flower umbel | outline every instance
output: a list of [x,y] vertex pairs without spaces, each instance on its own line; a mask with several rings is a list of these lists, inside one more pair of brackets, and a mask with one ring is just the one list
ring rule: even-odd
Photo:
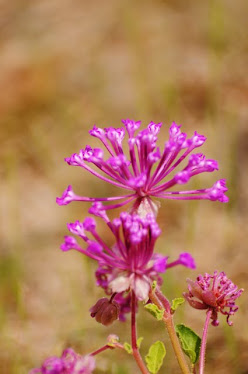
[[68,347],[62,354],[61,358],[54,356],[50,357],[45,360],[40,368],[36,368],[31,370],[29,374],[91,374],[95,368],[95,359],[91,356],[82,356],[74,352],[74,350]]
[[244,289],[239,289],[231,280],[227,278],[226,274],[223,272],[218,273],[216,270],[213,275],[207,273],[203,275],[199,275],[195,282],[187,278],[188,288],[189,293],[184,293],[184,297],[193,308],[198,309],[207,309],[212,311],[211,317],[213,326],[219,326],[218,316],[218,312],[222,313],[222,314],[227,316],[227,322],[230,327],[234,323],[228,320],[238,310],[238,306],[235,303],[236,299],[240,296]]
[[[178,260],[168,264],[168,257],[158,254],[154,254],[154,245],[161,232],[153,214],[147,214],[145,218],[135,214],[129,214],[123,211],[119,217],[115,219],[111,222],[100,202],[93,204],[90,212],[100,217],[106,222],[114,237],[115,241],[112,247],[107,245],[97,233],[95,220],[91,217],[86,218],[82,223],[78,221],[68,224],[68,228],[70,232],[82,238],[87,243],[87,249],[84,249],[79,245],[74,237],[65,237],[65,242],[60,246],[63,251],[74,249],[97,261],[99,266],[96,272],[97,284],[103,288],[108,294],[117,293],[115,301],[119,302],[118,295],[130,289],[134,290],[136,297],[140,300],[144,300],[148,297],[151,281],[155,279],[162,283],[159,273],[164,273],[167,267],[178,265],[183,265],[190,268],[195,268],[194,260],[187,252],[180,255]],[[89,238],[87,231],[91,234],[93,240]]]
[[[125,128],[108,128],[102,129],[94,126],[90,133],[93,137],[97,137],[102,143],[108,158],[104,159],[104,149],[87,146],[78,153],[66,158],[65,161],[70,165],[82,167],[100,179],[131,192],[132,193],[121,196],[102,198],[92,198],[79,196],[74,193],[71,186],[67,188],[61,197],[56,199],[59,205],[65,205],[73,201],[112,201],[120,199],[124,201],[117,204],[109,205],[108,209],[119,207],[135,200],[135,208],[137,212],[141,204],[146,204],[145,212],[150,211],[156,214],[157,207],[150,197],[180,200],[190,200],[201,199],[224,202],[228,202],[228,197],[224,194],[227,190],[224,178],[220,179],[210,188],[194,190],[180,190],[170,191],[174,186],[185,184],[195,175],[205,172],[212,172],[219,169],[217,161],[207,158],[201,153],[191,153],[205,142],[206,138],[195,131],[194,135],[188,138],[186,133],[181,132],[181,127],[173,123],[169,131],[169,140],[165,142],[164,147],[161,151],[157,145],[157,136],[163,124],[151,122],[146,129],[140,131],[135,135],[140,126],[141,121],[122,120]],[[127,135],[128,152],[125,156],[123,145],[125,134]],[[188,163],[180,171],[176,171],[178,166],[186,159]]]

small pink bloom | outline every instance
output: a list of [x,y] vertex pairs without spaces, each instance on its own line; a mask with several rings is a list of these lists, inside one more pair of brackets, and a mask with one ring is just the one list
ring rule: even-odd
[[236,300],[241,294],[243,291],[243,289],[239,289],[231,280],[227,278],[226,274],[223,272],[218,273],[216,270],[212,276],[207,273],[203,275],[199,275],[195,282],[189,279],[187,280],[188,286],[188,292],[184,293],[184,297],[193,308],[198,309],[206,309],[212,311],[211,317],[213,326],[219,326],[218,316],[218,312],[222,313],[222,314],[227,316],[227,322],[230,326],[234,323],[228,320],[238,310],[238,306],[235,304]]
[[82,356],[76,353],[70,347],[63,352],[61,357],[57,357],[53,356],[46,359],[40,368],[32,369],[28,374],[91,374],[95,368],[95,359],[91,356]]

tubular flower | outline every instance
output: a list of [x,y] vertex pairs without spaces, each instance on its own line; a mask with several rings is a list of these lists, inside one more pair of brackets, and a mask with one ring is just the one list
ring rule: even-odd
[[218,316],[218,312],[222,313],[222,314],[227,316],[227,322],[230,327],[234,323],[228,320],[238,310],[238,306],[235,303],[236,299],[240,296],[244,289],[239,289],[231,280],[227,278],[226,274],[223,272],[218,273],[216,270],[213,275],[206,274],[198,276],[195,282],[187,278],[188,288],[189,293],[184,293],[184,297],[193,308],[198,309],[203,309],[212,310],[212,314],[211,317],[213,326],[219,326]]
[[[86,201],[90,202],[122,200],[119,204],[109,205],[108,209],[119,207],[133,201],[136,212],[145,204],[147,209],[155,214],[157,209],[156,205],[150,197],[180,200],[191,200],[202,199],[214,201],[227,202],[229,198],[224,194],[227,190],[224,178],[219,180],[212,187],[195,190],[180,190],[170,191],[174,186],[186,184],[193,176],[205,172],[212,172],[219,169],[217,161],[207,158],[201,153],[191,153],[205,142],[206,138],[196,132],[188,139],[186,133],[181,132],[180,126],[173,122],[169,130],[169,140],[165,142],[164,149],[157,147],[157,137],[162,124],[151,122],[146,129],[139,131],[135,136],[135,132],[139,129],[141,122],[127,119],[122,121],[126,128],[108,128],[102,129],[95,126],[89,133],[100,140],[103,144],[106,156],[102,148],[92,148],[88,146],[64,160],[70,165],[82,167],[100,179],[131,192],[125,195],[105,198],[92,198],[79,196],[74,193],[71,186],[66,189],[61,197],[56,200],[59,205],[65,205],[73,201]],[[128,149],[127,154],[124,153],[123,144],[125,135],[127,135],[127,141]],[[185,160],[187,164],[181,170],[176,168]]]
[[45,360],[40,368],[32,369],[28,374],[91,374],[95,368],[95,359],[91,356],[83,356],[79,355],[72,350],[74,349],[68,348],[62,354],[61,358],[54,356],[50,357]]
[[[190,268],[196,268],[192,257],[188,254],[181,254],[178,260],[171,265],[167,263],[168,258],[159,254],[154,254],[154,245],[161,232],[153,214],[147,214],[145,218],[135,214],[129,214],[123,211],[119,217],[115,219],[111,222],[100,202],[94,204],[90,210],[94,215],[99,216],[106,222],[114,237],[114,243],[112,247],[106,244],[96,231],[96,221],[91,217],[86,218],[83,223],[78,221],[68,224],[68,228],[71,233],[80,237],[86,242],[88,248],[84,249],[79,245],[74,237],[65,237],[65,242],[60,246],[63,251],[74,249],[84,254],[98,262],[98,268],[96,272],[97,284],[103,288],[107,294],[116,293],[116,301],[122,300],[123,292],[131,289],[135,291],[136,297],[140,300],[144,300],[148,297],[151,281],[155,279],[162,283],[158,273],[164,273],[167,267],[169,267],[180,264]],[[123,305],[127,308],[125,297],[122,301]],[[88,237],[87,232],[91,234],[93,240]]]

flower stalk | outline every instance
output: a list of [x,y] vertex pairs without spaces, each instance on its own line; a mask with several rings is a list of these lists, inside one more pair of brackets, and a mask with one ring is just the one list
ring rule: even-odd
[[113,349],[115,348],[107,344],[102,347],[96,350],[91,353],[90,352],[90,356],[94,356],[101,353],[106,350],[109,349]]
[[179,365],[183,374],[190,374],[190,371],[183,352],[178,338],[176,334],[175,328],[174,326],[173,317],[170,311],[169,302],[165,297],[160,290],[156,289],[155,292],[150,291],[149,297],[152,302],[160,309],[164,309],[164,313],[163,320],[164,323],[170,339]]
[[136,322],[136,297],[134,291],[132,291],[131,300],[131,343],[133,352],[133,356],[142,374],[149,374],[149,372],[147,369],[141,356],[139,350],[137,343],[137,339]]
[[185,356],[182,350],[178,337],[177,337],[175,329],[172,314],[168,317],[163,319],[164,322],[169,336],[175,353],[177,359],[182,372],[182,373],[186,374],[190,374],[190,371],[186,361]]
[[206,345],[207,341],[207,337],[208,329],[212,313],[212,311],[213,310],[209,309],[206,314],[206,318],[203,330],[200,353],[199,366],[199,374],[203,374],[204,373],[205,359]]

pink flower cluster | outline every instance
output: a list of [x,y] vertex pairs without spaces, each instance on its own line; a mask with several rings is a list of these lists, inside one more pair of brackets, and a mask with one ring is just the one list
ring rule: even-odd
[[[176,265],[182,265],[191,268],[195,268],[194,260],[189,253],[182,253],[177,260],[172,263],[167,263],[168,257],[154,253],[154,249],[155,243],[161,232],[153,214],[147,214],[145,218],[135,214],[130,214],[123,212],[111,222],[108,217],[101,203],[97,202],[91,207],[90,212],[103,219],[114,236],[114,242],[111,247],[99,236],[96,230],[96,221],[91,217],[86,218],[82,223],[78,221],[68,224],[68,228],[71,233],[78,236],[86,242],[87,248],[83,249],[73,236],[65,236],[65,242],[60,246],[63,251],[74,249],[84,254],[98,262],[98,268],[96,272],[97,284],[103,288],[108,294],[115,293],[122,293],[130,289],[134,290],[136,297],[140,300],[147,300],[152,280],[162,281],[158,273],[164,273],[166,269]],[[89,232],[92,238],[87,237]]]
[[[104,148],[93,148],[88,146],[64,160],[70,165],[81,167],[100,179],[129,192],[123,195],[106,197],[84,197],[75,194],[70,185],[56,201],[60,205],[66,205],[73,201],[84,201],[93,203],[88,212],[103,220],[106,227],[112,234],[113,241],[111,245],[102,238],[97,231],[95,219],[91,216],[86,218],[83,222],[77,221],[67,224],[68,230],[73,236],[65,236],[64,242],[61,246],[62,251],[75,250],[96,261],[98,265],[95,275],[97,285],[103,288],[107,295],[111,295],[110,299],[103,297],[90,309],[91,316],[98,322],[107,326],[117,319],[124,320],[132,304],[132,324],[134,322],[137,300],[148,301],[153,280],[160,286],[162,282],[161,274],[171,267],[181,265],[195,270],[195,261],[188,252],[182,252],[176,260],[168,263],[168,257],[154,252],[156,242],[161,232],[156,220],[158,205],[154,198],[181,200],[205,200],[227,202],[225,179],[217,180],[212,187],[200,189],[181,189],[180,186],[188,183],[192,177],[205,172],[212,172],[218,170],[218,162],[212,159],[208,159],[201,153],[193,153],[196,149],[202,146],[206,140],[205,136],[199,134],[195,131],[193,136],[189,137],[173,122],[169,130],[169,138],[161,149],[156,145],[162,124],[150,122],[145,129],[138,131],[141,123],[128,119],[122,121],[125,127],[100,129],[94,126],[89,134],[99,139]],[[193,308],[210,310],[213,325],[218,326],[218,312],[226,315],[228,324],[233,324],[228,320],[238,309],[235,302],[242,292],[226,276],[224,272],[219,273],[215,272],[213,276],[208,274],[198,276],[196,281],[188,280],[188,293],[183,294]],[[52,357],[46,359],[41,367],[33,370],[29,374],[91,374],[96,366],[93,356],[80,356],[71,349],[66,349],[60,358]],[[123,212],[116,218],[111,221],[107,213],[109,209],[118,208],[132,202],[132,206],[129,212]],[[82,246],[75,237],[81,238],[86,245]],[[106,350],[106,346],[94,353]]]
[[[159,206],[151,197],[181,200],[204,199],[214,201],[227,202],[229,198],[224,194],[227,190],[224,179],[217,180],[212,187],[198,190],[176,190],[170,191],[171,188],[185,184],[195,175],[205,172],[212,172],[219,169],[217,161],[207,158],[201,153],[192,153],[205,142],[206,138],[196,132],[191,138],[181,131],[181,127],[173,123],[169,130],[169,138],[161,150],[157,145],[158,137],[162,124],[153,122],[149,123],[146,129],[138,131],[141,123],[128,119],[122,121],[125,127],[117,128],[110,127],[103,129],[95,127],[89,133],[101,141],[103,148],[93,148],[88,146],[64,160],[70,165],[80,166],[98,178],[115,186],[130,192],[121,196],[101,197],[84,197],[76,195],[69,185],[62,196],[56,199],[59,205],[65,205],[73,201],[87,201],[93,203],[89,212],[103,219],[114,236],[114,244],[110,247],[97,233],[95,220],[89,216],[83,223],[78,221],[68,224],[68,228],[71,233],[80,237],[87,243],[87,249],[82,248],[74,237],[66,236],[61,248],[64,252],[73,248],[98,262],[98,268],[96,272],[97,284],[103,288],[108,295],[115,294],[115,301],[120,304],[120,311],[119,318],[124,320],[124,314],[130,310],[130,295],[125,292],[133,289],[138,300],[143,300],[147,299],[152,280],[157,280],[161,285],[162,279],[160,275],[167,269],[176,265],[183,265],[194,270],[195,266],[193,258],[189,253],[181,253],[178,259],[168,264],[168,257],[154,253],[154,245],[161,232],[155,220]],[[120,216],[111,222],[106,214],[107,210],[123,206],[129,202],[133,203],[130,213],[122,212]],[[123,200],[112,205],[103,205],[102,202],[110,202],[116,200]],[[92,235],[89,239],[87,232]],[[125,134],[127,137],[125,145]],[[178,166],[183,165],[179,170]]]
[[61,357],[54,356],[50,357],[45,360],[40,368],[36,368],[31,370],[28,374],[91,374],[95,368],[95,359],[91,356],[83,356],[79,355],[72,350],[74,349],[68,348],[63,352]]
[[[169,140],[165,142],[162,151],[157,145],[157,136],[163,124],[151,122],[146,129],[140,131],[135,135],[140,126],[140,121],[136,122],[128,119],[122,121],[125,127],[115,129],[111,127],[103,129],[94,126],[90,133],[93,137],[97,137],[102,143],[107,155],[106,159],[103,148],[93,148],[88,146],[64,160],[70,165],[78,166],[83,168],[102,180],[120,188],[131,192],[125,195],[105,198],[92,198],[79,196],[74,193],[71,186],[66,189],[61,197],[57,198],[57,203],[64,206],[72,201],[103,201],[124,200],[120,203],[108,206],[108,209],[119,207],[136,200],[136,209],[144,199],[152,212],[156,214],[156,207],[150,197],[180,200],[206,200],[228,202],[228,197],[224,194],[227,190],[224,178],[219,180],[211,187],[195,190],[169,190],[174,187],[186,184],[193,176],[205,172],[212,172],[218,169],[218,162],[212,159],[208,159],[201,153],[191,153],[203,144],[207,138],[195,132],[193,136],[188,138],[186,133],[181,132],[181,127],[173,123],[169,131]],[[127,143],[128,151],[125,155],[123,144],[126,133],[128,138]],[[186,160],[186,164],[181,170],[177,171],[177,166],[181,165]]]

